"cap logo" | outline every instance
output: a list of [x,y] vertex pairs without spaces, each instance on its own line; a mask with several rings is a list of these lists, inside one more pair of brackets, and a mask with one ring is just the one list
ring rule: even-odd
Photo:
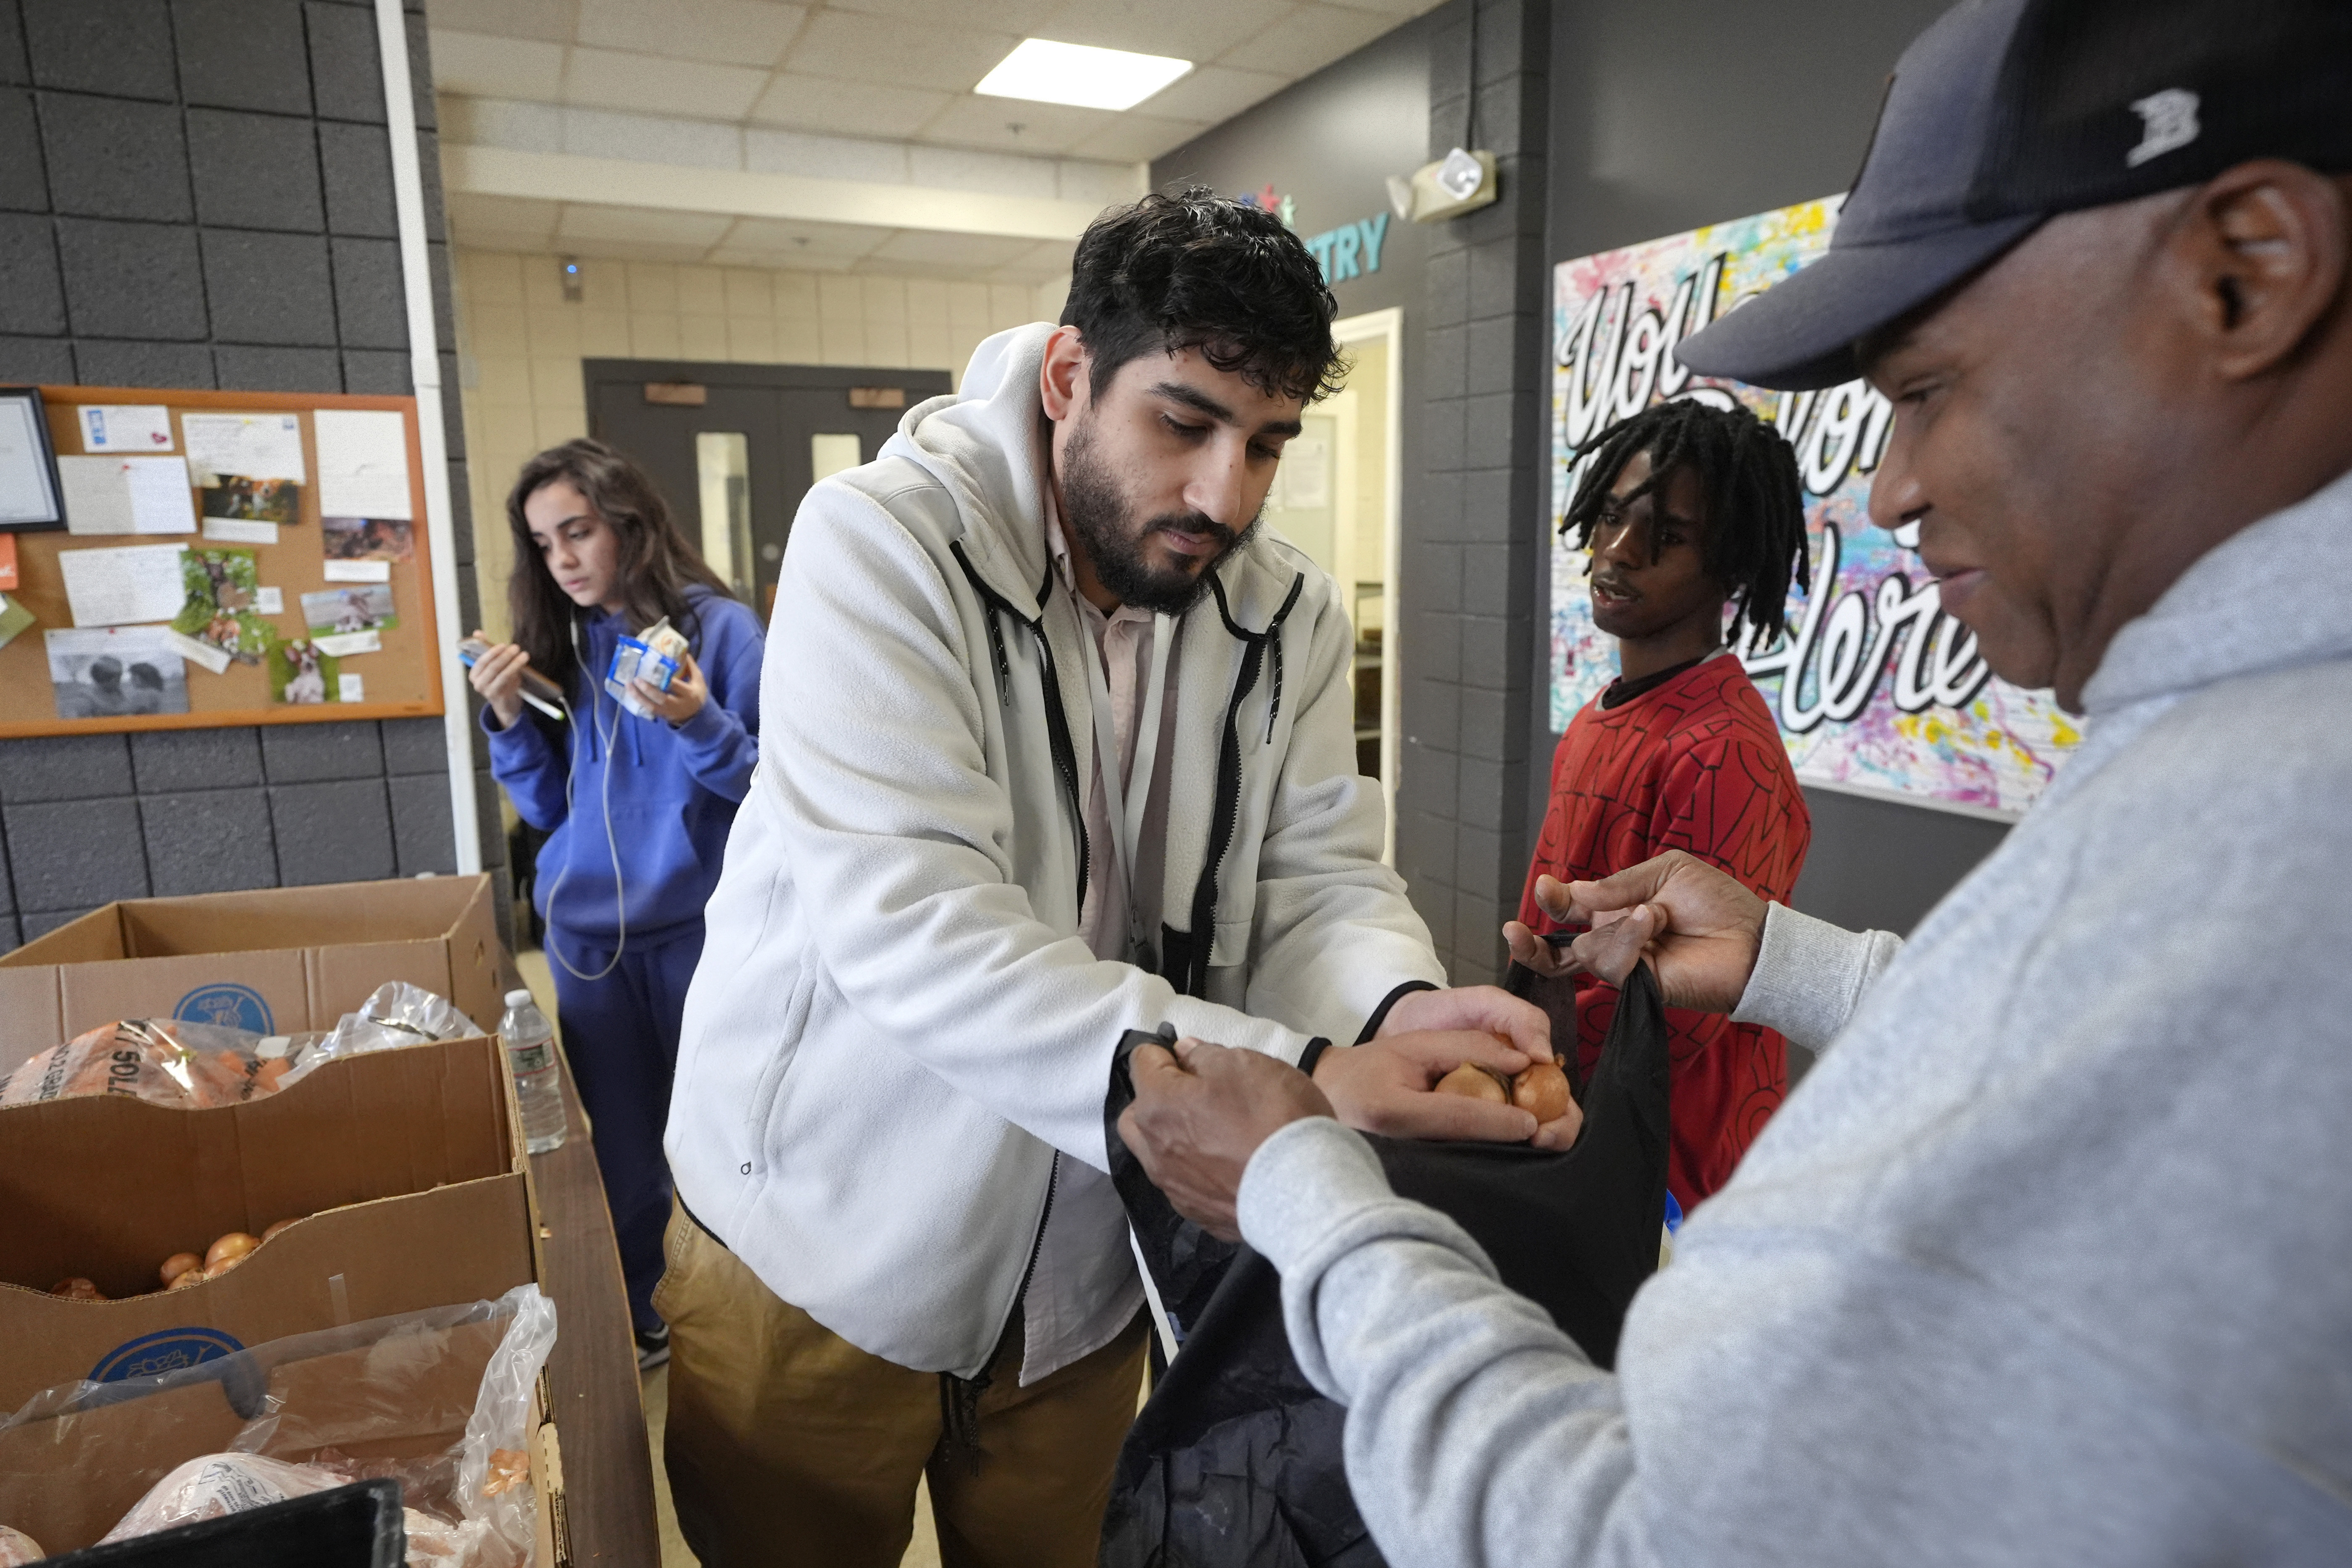
[[2130,106],[2143,120],[2143,139],[2126,153],[2126,165],[2134,168],[2154,158],[2193,142],[2201,132],[2197,114],[2200,100],[2196,92],[2176,88],[2162,90],[2133,102]]

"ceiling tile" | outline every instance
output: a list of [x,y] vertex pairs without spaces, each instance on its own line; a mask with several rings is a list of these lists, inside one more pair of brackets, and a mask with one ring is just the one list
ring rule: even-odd
[[950,95],[939,91],[863,83],[791,73],[779,73],[750,110],[751,121],[808,131],[864,137],[901,137],[912,134],[947,102]]
[[966,91],[1009,53],[1019,38],[1008,33],[942,26],[827,9],[814,16],[786,57],[785,67],[796,73],[957,91]]
[[478,246],[491,240],[527,239],[544,242],[553,232],[559,215],[559,204],[551,201],[489,196],[467,192],[450,192],[446,197],[446,216],[459,245]]
[[1294,79],[1300,79],[1349,54],[1394,27],[1398,18],[1375,12],[1319,4],[1301,5],[1224,58],[1222,63],[1286,75]]
[[1218,58],[1295,9],[1286,0],[1186,0],[1176,5],[1162,0],[1073,0],[1039,30],[1042,36],[1059,41],[1122,49],[1198,61]]
[[585,47],[572,49],[564,80],[564,100],[590,107],[642,110],[711,120],[740,120],[770,79],[764,70]]
[[640,0],[581,0],[577,38],[580,43],[657,56],[747,66],[772,67],[800,28],[808,12],[805,6],[766,0],[665,0],[657,5]]
[[1133,163],[1108,163],[1091,160],[1065,159],[1058,162],[1058,194],[1063,200],[1084,202],[1100,207],[1133,202],[1148,189],[1148,173]]
[[567,203],[557,224],[558,238],[584,240],[625,240],[706,248],[719,241],[734,220],[724,216]]
[[807,272],[847,272],[859,264],[856,258],[845,256],[824,256],[797,251],[788,253],[722,246],[710,250],[708,258],[711,264],[727,267]]
[[822,135],[753,127],[743,131],[744,168],[753,172],[776,173],[893,184],[908,184],[908,146],[901,142]]
[[562,151],[575,155],[734,170],[744,167],[743,132],[739,126],[711,121],[657,117],[575,107],[560,111],[564,115]]
[[910,184],[932,188],[1014,196],[1055,199],[1058,188],[1055,163],[1042,158],[1014,156],[961,148],[917,146],[908,148],[908,160]]
[[957,268],[971,276],[1025,258],[1034,248],[1031,242],[1018,238],[940,233],[934,231],[901,231],[869,253],[869,258],[876,261],[907,261]]
[[1213,124],[1223,121],[1289,84],[1284,76],[1212,64],[1200,67],[1139,105],[1139,110],[1156,117],[1197,121]]
[[1126,116],[1109,111],[967,94],[950,101],[919,133],[922,141],[1047,155],[1069,153],[1084,139],[1097,134]]
[[896,18],[932,25],[1028,36],[1067,5],[1068,0],[830,0],[828,8]]
[[724,247],[730,250],[761,250],[792,258],[835,257],[850,260],[866,255],[894,237],[895,231],[878,226],[800,222],[777,219],[745,218],[736,220],[724,237]]
[[562,152],[566,110],[558,105],[443,94],[439,100],[439,131],[443,142],[499,147],[529,152],[555,153]]
[[1132,112],[1116,117],[1113,122],[1066,149],[1079,156],[1118,162],[1146,162],[1185,143],[1208,127],[1202,122],[1147,119]]
[[1400,20],[1424,14],[1444,4],[1445,0],[1325,0],[1328,3],[1350,8],[1378,12]]
[[708,247],[690,244],[604,239],[566,240],[562,242],[568,254],[587,258],[653,262],[702,262],[709,257]]
[[436,88],[440,91],[478,96],[551,101],[560,99],[565,50],[561,44],[462,32],[434,30],[429,38]]
[[430,0],[427,9],[428,24],[437,32],[443,29],[562,43],[572,40],[578,6],[575,0]]

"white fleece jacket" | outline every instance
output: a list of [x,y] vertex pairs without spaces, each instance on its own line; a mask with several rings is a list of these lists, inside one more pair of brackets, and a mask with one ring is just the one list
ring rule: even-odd
[[1105,1169],[1103,1108],[1112,1052],[1123,1031],[1160,1026],[1297,1060],[1313,1037],[1350,1043],[1371,1012],[1403,981],[1444,982],[1426,929],[1380,858],[1383,807],[1376,782],[1357,775],[1346,671],[1355,640],[1334,584],[1304,555],[1265,531],[1218,565],[1217,590],[1182,618],[1162,886],[1164,977],[1094,956],[1077,932],[1085,861],[1076,795],[1093,770],[1086,636],[1065,595],[1042,593],[1049,570],[1039,490],[1046,433],[1037,389],[1046,324],[993,336],[977,351],[960,392],[912,408],[876,461],[817,484],[800,508],[781,575],[763,672],[760,764],[733,828],[687,1006],[666,1146],[683,1201],[780,1296],[866,1351],[909,1368],[974,1374],[986,1363],[1022,1289],[1045,1214],[1055,1152]]

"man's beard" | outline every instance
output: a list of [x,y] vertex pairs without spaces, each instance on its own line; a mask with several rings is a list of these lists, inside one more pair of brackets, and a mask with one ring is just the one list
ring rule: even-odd
[[[1130,510],[1114,478],[1095,459],[1090,416],[1074,431],[1059,468],[1062,521],[1084,551],[1098,582],[1126,605],[1169,616],[1182,616],[1206,593],[1210,574],[1224,558],[1253,537],[1259,524],[1256,517],[1238,533],[1199,512],[1165,514],[1139,526],[1130,522]],[[1155,566],[1148,549],[1151,534],[1163,530],[1206,535],[1222,542],[1223,549],[1191,571]]]

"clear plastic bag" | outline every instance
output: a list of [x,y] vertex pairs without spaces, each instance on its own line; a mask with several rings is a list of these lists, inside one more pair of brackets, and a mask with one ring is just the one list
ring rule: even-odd
[[108,1023],[28,1059],[0,1078],[0,1107],[101,1094],[127,1095],[174,1109],[211,1109],[262,1098],[297,1081],[326,1061],[371,1050],[481,1035],[486,1032],[443,996],[404,981],[381,985],[355,1013],[344,1015],[332,1032],[266,1037],[236,1028],[174,1019],[131,1019]]
[[174,1109],[202,1109],[237,1104],[272,1093],[300,1074],[303,1043],[285,1037],[268,1038],[231,1027],[169,1019],[131,1019],[105,1024],[26,1060],[0,1079],[0,1106],[37,1103],[65,1098],[107,1094],[126,1095]]
[[[42,1469],[84,1486],[131,1487],[110,1541],[357,1480],[386,1476],[401,1481],[410,1539],[409,1563],[444,1568],[521,1568],[531,1562],[538,1501],[527,1470],[534,1387],[556,1336],[556,1308],[533,1284],[488,1301],[394,1316],[266,1342],[241,1352],[147,1379],[59,1385],[36,1396],[0,1426],[0,1451],[43,1454]],[[17,1500],[5,1495],[11,1477],[0,1472],[0,1508]]]
[[325,1464],[291,1464],[254,1454],[225,1453],[190,1459],[165,1476],[99,1543],[102,1544],[150,1534],[176,1526],[257,1509],[348,1483],[352,1478]]
[[367,1051],[479,1035],[485,1032],[445,997],[405,982],[390,982],[378,988],[356,1012],[344,1015],[332,1031],[322,1037],[297,1037],[302,1058],[286,1080],[299,1079],[326,1061]]

